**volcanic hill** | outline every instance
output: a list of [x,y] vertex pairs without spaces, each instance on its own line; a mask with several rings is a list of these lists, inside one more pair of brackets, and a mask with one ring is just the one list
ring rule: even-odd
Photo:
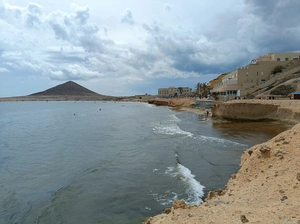
[[44,91],[40,92],[34,93],[28,96],[82,96],[103,97],[103,95],[98,94],[76,83],[72,81],[67,81],[69,82],[64,83],[48,89]]
[[69,82],[64,83],[40,92],[34,93],[30,95],[26,96],[10,97],[0,98],[0,101],[67,101],[72,100],[91,101],[114,100],[118,100],[118,97],[109,96],[103,95],[101,95],[90,90],[72,81],[67,81]]

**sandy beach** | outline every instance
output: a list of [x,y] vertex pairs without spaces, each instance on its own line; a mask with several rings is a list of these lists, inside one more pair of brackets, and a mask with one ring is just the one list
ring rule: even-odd
[[[277,119],[291,122],[295,124],[292,128],[276,136],[267,142],[254,146],[243,152],[241,158],[240,169],[236,174],[232,174],[231,178],[223,189],[217,189],[213,192],[210,192],[204,203],[199,206],[189,206],[182,201],[175,201],[172,208],[166,208],[165,213],[147,219],[144,223],[151,224],[162,223],[166,224],[173,223],[207,223],[211,224],[226,223],[290,223],[300,224],[300,202],[299,198],[300,192],[300,128],[299,117],[300,101],[291,101],[287,100],[277,101],[260,100],[256,101],[248,100],[242,101],[233,101],[221,104],[212,109],[213,116],[225,117],[233,111],[227,109],[233,107],[235,111],[239,109],[239,113],[235,113],[232,119],[240,119],[251,118],[251,112],[254,119]],[[182,109],[197,113],[196,109],[190,109],[183,107]],[[248,110],[255,107],[257,110]],[[269,108],[267,111],[263,108]]]

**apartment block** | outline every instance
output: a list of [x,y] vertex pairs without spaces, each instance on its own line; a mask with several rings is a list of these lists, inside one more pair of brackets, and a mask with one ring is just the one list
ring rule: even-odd
[[300,56],[300,52],[296,53],[291,52],[289,53],[270,53],[266,55],[260,56],[256,59],[252,60],[250,64],[238,68],[234,71],[218,77],[219,79],[215,80],[211,93],[215,96],[224,101],[236,98],[237,97],[245,97],[247,93],[247,89],[263,84],[272,77],[274,69],[278,66],[285,66],[293,60],[299,60]]
[[170,87],[168,88],[159,88],[158,91],[158,97],[163,98],[168,98],[184,96],[190,96],[192,91],[192,89],[188,87]]

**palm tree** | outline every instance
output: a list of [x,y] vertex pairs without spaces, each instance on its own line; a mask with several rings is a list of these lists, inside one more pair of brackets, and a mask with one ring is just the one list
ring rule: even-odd
[[198,82],[196,86],[196,92],[199,96],[200,95],[200,91],[202,87],[202,83]]
[[207,96],[207,88],[208,86],[206,82],[201,83],[200,81],[199,84],[198,82],[196,86],[197,92],[197,93],[199,96],[199,97],[203,98],[201,97]]
[[181,97],[183,91],[183,87],[178,87],[179,93]]

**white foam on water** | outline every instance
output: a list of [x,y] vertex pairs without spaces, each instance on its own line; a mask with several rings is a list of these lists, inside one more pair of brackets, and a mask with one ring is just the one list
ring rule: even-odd
[[166,206],[170,206],[174,201],[178,200],[178,194],[169,190],[167,190],[163,195],[157,194],[159,193],[154,193],[151,191],[150,195],[152,195],[155,201],[159,202],[161,205]]
[[185,183],[186,187],[186,192],[188,195],[188,199],[185,201],[190,204],[194,204],[198,205],[203,202],[202,199],[204,193],[203,189],[206,188],[198,182],[195,178],[196,176],[192,174],[190,170],[186,167],[180,164],[177,164],[177,167],[178,173],[182,181]]
[[202,198],[204,194],[204,186],[200,184],[200,182],[195,179],[195,175],[191,173],[191,170],[179,163],[178,163],[176,167],[168,167],[165,173],[177,178],[179,180],[183,182],[185,188],[185,192],[188,196],[188,198],[186,199],[182,199],[187,203],[191,205],[198,205],[203,202]]
[[245,147],[247,148],[248,146],[244,144],[239,143],[229,140],[213,137],[205,136],[198,136],[196,137],[195,138],[195,139],[199,139],[204,142],[207,142],[216,143],[216,142],[224,145],[225,144],[240,146]]
[[155,168],[151,170],[153,171],[151,172],[156,172],[160,169]]
[[162,124],[160,125],[156,125],[153,129],[154,132],[158,134],[171,135],[185,135],[191,137],[193,136],[193,134],[189,132],[181,130],[177,124],[168,124],[166,125]]
[[144,103],[145,106],[151,108],[156,106],[157,105],[146,103]]
[[180,122],[181,120],[174,114],[170,115],[169,115],[171,119],[170,121]]

